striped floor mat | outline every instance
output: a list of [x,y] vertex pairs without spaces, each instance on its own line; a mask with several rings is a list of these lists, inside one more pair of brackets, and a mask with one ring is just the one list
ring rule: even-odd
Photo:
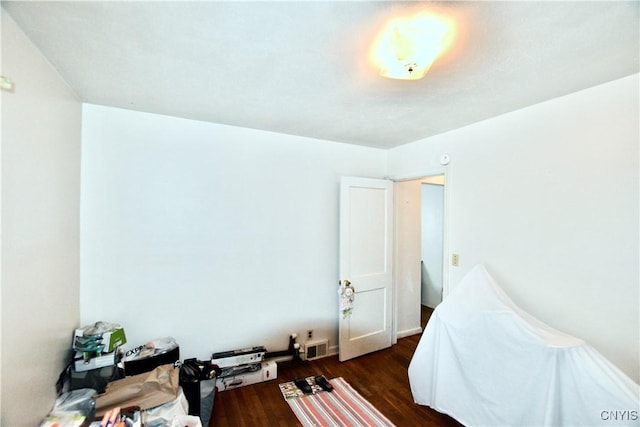
[[[285,399],[303,426],[360,426],[364,427],[381,426],[395,426],[372,405],[351,387],[341,376],[330,381],[334,388],[332,392],[321,391],[314,394],[298,397],[290,397]],[[283,396],[287,397],[282,384]]]

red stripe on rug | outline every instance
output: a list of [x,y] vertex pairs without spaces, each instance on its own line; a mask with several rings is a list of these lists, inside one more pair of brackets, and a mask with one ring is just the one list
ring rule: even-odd
[[389,420],[347,383],[342,377],[329,380],[334,388],[333,392],[324,392],[286,400],[303,426],[324,427],[370,427],[374,426],[385,427],[394,427],[393,423]]

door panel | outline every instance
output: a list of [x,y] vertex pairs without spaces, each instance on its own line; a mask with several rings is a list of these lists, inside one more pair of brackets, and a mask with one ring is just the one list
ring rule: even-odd
[[386,197],[386,190],[377,188],[353,187],[349,189],[350,195],[350,206],[351,212],[348,220],[351,234],[350,239],[350,244],[348,248],[350,260],[349,265],[350,274],[354,276],[382,273],[388,268],[385,240],[385,233],[373,232],[371,230],[385,230],[384,217],[379,215],[369,215],[371,211],[377,212],[384,209]]
[[386,303],[386,299],[384,289],[376,289],[364,292],[360,291],[357,293],[358,303],[358,310],[353,313],[350,321],[349,336],[349,340],[361,339],[379,333],[384,332],[386,324],[384,314],[379,316],[370,316],[366,314],[371,312],[384,313]]
[[340,315],[339,328],[339,356],[341,361],[391,346],[392,280],[393,185],[391,181],[364,178],[344,177],[341,182],[340,225],[340,267],[341,289],[343,291],[347,280],[354,289],[352,311],[346,316]]

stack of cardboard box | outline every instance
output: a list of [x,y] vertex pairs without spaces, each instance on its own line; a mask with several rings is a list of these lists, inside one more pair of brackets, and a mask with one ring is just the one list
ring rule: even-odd
[[219,391],[227,390],[243,386],[270,380],[277,378],[277,365],[275,361],[264,361],[266,350],[263,346],[255,347],[216,353],[212,355],[211,362],[219,366],[222,371],[216,381],[216,386]]
[[74,389],[87,387],[96,389],[99,393],[109,380],[115,377],[119,357],[118,352],[119,347],[126,343],[126,336],[123,328],[119,325],[102,322],[97,322],[96,324],[83,327],[74,331],[72,346],[75,351],[75,355],[70,377],[70,388]]

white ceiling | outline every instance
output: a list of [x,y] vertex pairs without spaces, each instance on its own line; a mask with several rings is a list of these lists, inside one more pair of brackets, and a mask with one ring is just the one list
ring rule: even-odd
[[[200,1],[154,2],[108,2],[2,1],[2,5],[84,102],[381,148],[394,147],[638,72],[639,68],[639,2],[487,2],[309,1],[287,2]],[[368,46],[387,18],[409,10],[425,10],[447,15],[455,20],[458,33],[451,49],[438,59],[424,79],[416,81],[400,81],[381,78],[368,62]]]

